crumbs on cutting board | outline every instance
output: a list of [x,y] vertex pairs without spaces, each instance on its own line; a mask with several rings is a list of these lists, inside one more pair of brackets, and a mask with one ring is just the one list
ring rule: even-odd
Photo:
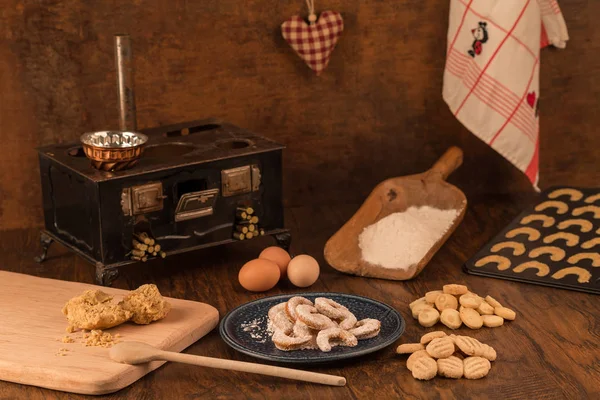
[[95,346],[99,346],[108,348],[121,341],[117,340],[117,333],[114,337],[110,333],[104,332],[101,330],[92,330],[88,333],[84,333],[83,337],[84,341],[86,347]]
[[252,339],[259,343],[265,343],[269,337],[273,334],[272,328],[265,323],[265,317],[261,317],[242,323],[240,326],[244,332],[247,332]]
[[66,356],[68,351],[70,350],[66,348],[60,348],[58,352],[54,354],[56,355],[54,356]]
[[75,341],[74,339],[67,335],[66,335],[61,339],[59,340],[63,342],[64,343],[74,343]]
[[[91,347],[98,346],[107,348],[112,346],[120,342],[121,335],[117,333],[118,334],[113,335],[109,333],[105,332],[101,330],[91,330],[89,333],[82,329],[81,339],[80,343],[84,344],[87,347]],[[64,335],[66,336],[56,340],[65,343],[75,343],[76,341],[74,338],[68,335]],[[70,350],[62,347],[56,355],[63,356],[67,354],[61,354],[61,352]]]

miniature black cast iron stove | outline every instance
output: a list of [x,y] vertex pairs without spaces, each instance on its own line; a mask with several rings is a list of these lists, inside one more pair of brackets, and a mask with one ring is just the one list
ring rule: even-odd
[[153,238],[166,255],[174,254],[235,241],[234,236],[240,209],[251,208],[265,234],[274,236],[281,247],[289,248],[291,238],[288,230],[284,229],[282,194],[282,145],[232,125],[215,121],[197,121],[190,123],[140,131],[150,138],[143,154],[136,167],[122,171],[110,172],[94,169],[85,155],[80,143],[52,145],[38,149],[41,174],[45,223],[45,229],[41,234],[44,252],[37,260],[44,261],[49,244],[55,239],[96,265],[96,276],[99,284],[108,285],[117,277],[117,268],[134,262],[131,256],[135,239],[147,235]]
[[120,131],[104,131],[83,134],[81,143],[51,145],[38,149],[41,175],[45,228],[41,234],[43,253],[35,261],[44,262],[49,245],[56,240],[95,264],[97,283],[108,286],[117,276],[119,267],[154,257],[161,257],[264,235],[274,235],[279,245],[289,250],[291,238],[288,230],[284,229],[282,191],[282,145],[230,124],[214,120],[198,121],[144,130],[137,133],[131,43],[128,35],[115,35],[115,53],[119,101]]

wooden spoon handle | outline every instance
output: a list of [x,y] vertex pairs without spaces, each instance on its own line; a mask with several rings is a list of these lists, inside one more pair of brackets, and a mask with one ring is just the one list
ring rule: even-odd
[[183,363],[213,368],[246,372],[278,377],[321,384],[336,386],[345,386],[346,380],[344,377],[318,373],[274,366],[261,364],[230,360],[183,354],[173,352],[161,351],[159,356],[156,359]]
[[463,158],[463,153],[461,149],[455,146],[453,146],[446,151],[430,169],[427,174],[427,179],[439,179],[444,180],[454,171],[462,164]]

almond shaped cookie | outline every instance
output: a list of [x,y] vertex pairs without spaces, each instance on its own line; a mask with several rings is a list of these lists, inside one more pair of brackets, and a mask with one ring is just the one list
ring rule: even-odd
[[419,313],[418,318],[419,323],[424,327],[430,327],[434,325],[438,322],[440,317],[440,313],[436,310],[432,308],[427,308],[429,309],[425,309]]
[[472,329],[480,329],[483,325],[483,319],[481,315],[475,310],[471,308],[462,307],[460,310],[460,317],[463,323],[467,326]]
[[462,320],[461,320],[459,311],[452,309],[444,309],[440,316],[440,321],[446,326],[451,329],[458,329],[462,324]]
[[450,294],[442,294],[437,297],[435,301],[435,305],[438,310],[441,311],[448,308],[455,309],[459,308],[458,307],[458,303],[457,298]]

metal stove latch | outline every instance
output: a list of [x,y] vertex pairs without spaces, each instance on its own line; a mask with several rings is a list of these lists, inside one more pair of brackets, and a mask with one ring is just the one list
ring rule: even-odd
[[182,195],[178,203],[175,213],[175,221],[178,222],[202,217],[212,215],[214,211],[214,205],[219,193],[219,189],[209,189],[203,191],[193,192]]

